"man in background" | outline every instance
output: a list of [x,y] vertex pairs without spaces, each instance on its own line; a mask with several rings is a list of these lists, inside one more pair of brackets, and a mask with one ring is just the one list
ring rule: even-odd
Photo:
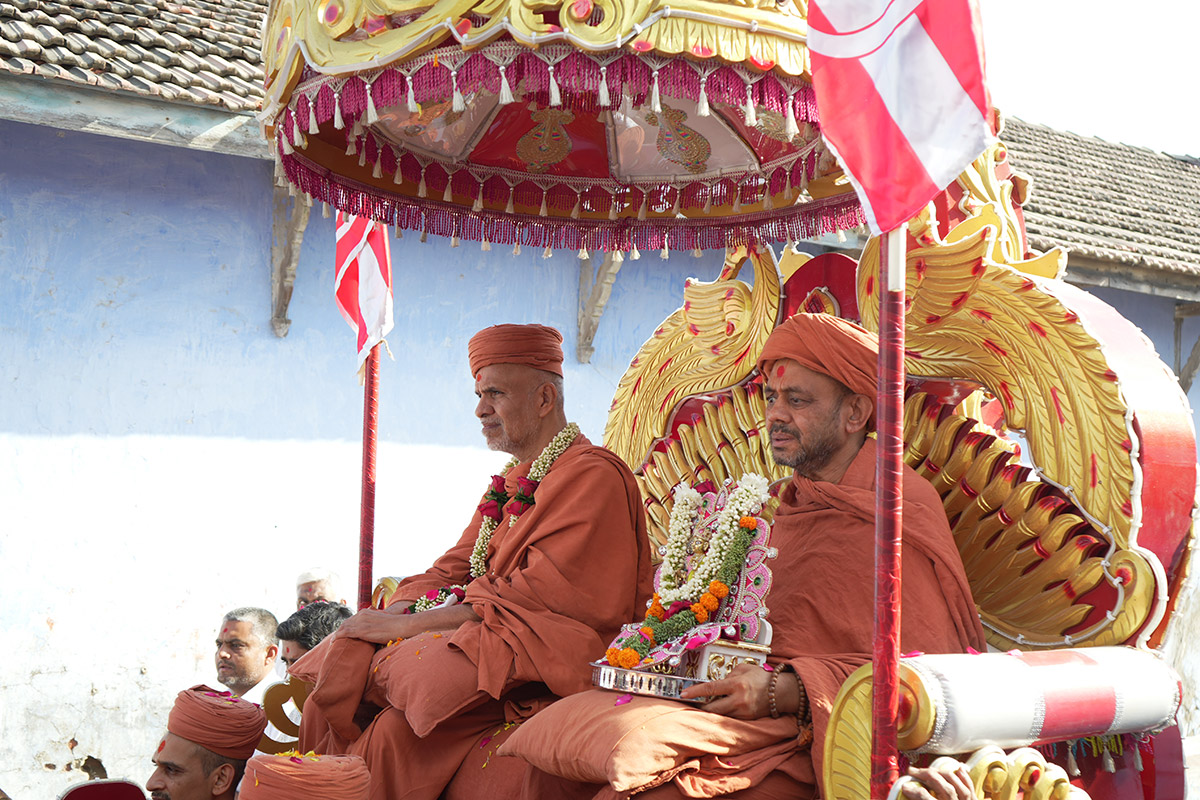
[[337,574],[329,570],[323,569],[313,569],[300,574],[297,578],[297,609],[301,609],[310,603],[321,602],[337,603],[344,606],[348,603],[339,593],[339,582]]
[[263,692],[270,684],[279,649],[276,637],[277,619],[271,612],[261,608],[241,607],[228,612],[223,618],[216,641],[215,663],[219,682],[225,686],[235,695],[261,705]]
[[233,800],[248,759],[253,755],[266,723],[266,717],[261,708],[227,692],[217,692],[207,686],[199,685],[179,693],[168,718],[167,731],[152,757],[155,769],[146,785],[152,800]]
[[303,607],[279,624],[275,632],[280,644],[279,658],[286,668],[336,630],[347,619],[352,615],[352,611],[344,605],[330,602],[313,602]]

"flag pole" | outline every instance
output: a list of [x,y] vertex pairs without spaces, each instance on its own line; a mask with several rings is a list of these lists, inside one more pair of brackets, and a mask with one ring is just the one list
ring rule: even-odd
[[898,685],[902,516],[902,470],[903,434],[902,425],[904,378],[905,289],[907,225],[882,234],[880,244],[880,296],[877,419],[878,453],[876,469],[876,554],[872,729],[871,800],[885,800],[898,777],[898,762],[895,724],[898,707]]
[[370,606],[373,584],[373,548],[376,480],[376,456],[378,397],[378,373],[380,344],[376,344],[371,349],[364,363],[364,402],[362,484],[360,529],[358,587],[358,606],[360,610]]

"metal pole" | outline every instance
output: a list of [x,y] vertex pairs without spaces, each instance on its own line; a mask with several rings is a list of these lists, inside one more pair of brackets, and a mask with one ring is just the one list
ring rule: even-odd
[[359,569],[358,578],[358,608],[363,609],[370,605],[373,586],[373,546],[376,476],[377,404],[379,353],[380,344],[376,344],[371,350],[364,364],[364,399],[363,450]]
[[878,394],[876,412],[878,443],[876,478],[876,543],[875,620],[874,625],[871,793],[872,800],[885,800],[898,775],[895,722],[898,706],[898,678],[900,615],[900,548],[902,536],[902,423],[904,380],[904,319],[906,226],[882,235],[880,246],[880,297]]

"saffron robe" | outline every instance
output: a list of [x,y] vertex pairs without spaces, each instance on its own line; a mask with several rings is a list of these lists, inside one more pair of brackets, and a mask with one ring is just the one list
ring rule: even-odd
[[[779,556],[770,563],[774,581],[766,600],[773,629],[771,663],[789,663],[803,682],[812,712],[813,738],[811,747],[801,744],[794,719],[774,744],[762,746],[731,755],[694,757],[672,767],[628,793],[594,785],[587,793],[580,784],[565,785],[531,767],[527,776],[526,797],[544,796],[614,798],[647,792],[647,798],[708,797],[737,793],[737,798],[817,797],[825,732],[834,699],[844,680],[858,667],[870,661],[873,653],[876,442],[868,439],[838,484],[795,476],[782,492],[770,539]],[[947,653],[986,648],[983,633],[962,564],[939,497],[930,483],[906,466],[903,471],[903,519],[901,652]],[[567,701],[580,713],[615,713],[611,692],[596,691]],[[749,723],[774,732],[782,721],[767,718]],[[621,708],[674,701],[637,697]],[[688,712],[712,717],[715,726],[724,718],[695,708]],[[545,739],[554,740],[553,731],[537,732]],[[699,748],[702,742],[684,743]]]
[[[580,436],[554,463],[534,493],[535,504],[515,520],[507,512],[493,534],[487,550],[487,573],[471,581],[469,562],[483,515],[477,510],[458,542],[424,573],[404,579],[391,602],[409,604],[433,589],[452,584],[466,585],[466,600],[480,618],[450,631],[425,633],[385,648],[356,639],[328,639],[294,665],[293,674],[319,673],[317,685],[304,707],[299,750],[362,755],[372,775],[371,800],[438,798],[479,739],[525,718],[554,699],[590,687],[590,661],[600,657],[623,623],[643,612],[653,584],[642,500],[632,473],[616,455]],[[527,477],[533,462],[517,465],[506,477],[506,493],[515,497],[518,477]],[[363,703],[383,709],[361,733]]]

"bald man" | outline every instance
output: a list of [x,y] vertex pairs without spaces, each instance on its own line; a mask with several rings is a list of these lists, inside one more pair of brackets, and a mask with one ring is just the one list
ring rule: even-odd
[[[372,776],[372,800],[436,800],[477,744],[562,696],[590,686],[590,660],[599,657],[621,624],[646,605],[651,585],[650,555],[640,494],[630,469],[612,452],[591,444],[565,416],[560,333],[541,325],[498,325],[480,332],[469,341],[468,356],[478,401],[475,411],[488,447],[513,456],[502,474],[479,482],[488,489],[458,542],[425,572],[402,581],[386,611],[361,610],[292,667],[291,674],[318,682],[303,711],[301,750],[362,755]],[[494,783],[501,781],[502,767],[492,764],[486,775]],[[424,487],[411,488],[414,497],[423,497]]]
[[199,685],[179,693],[168,719],[167,731],[152,757],[155,769],[146,786],[153,800],[233,800],[247,761],[253,754],[266,725],[266,716],[260,707],[226,692],[218,692],[207,686]]

